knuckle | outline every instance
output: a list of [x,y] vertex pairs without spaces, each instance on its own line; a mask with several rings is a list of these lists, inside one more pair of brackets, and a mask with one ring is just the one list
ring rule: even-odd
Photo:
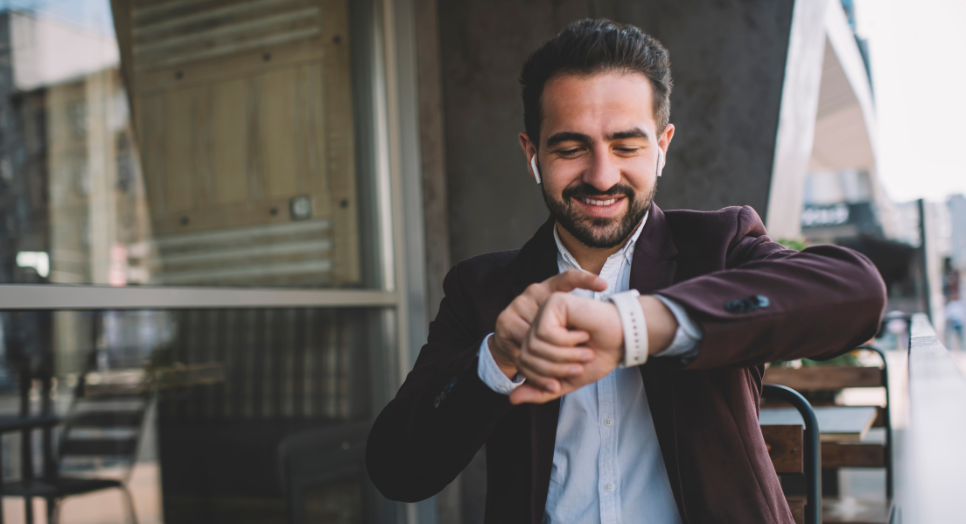
[[534,333],[538,338],[545,339],[551,334],[551,329],[546,321],[541,321],[536,324],[533,329]]
[[500,327],[501,326],[508,329],[512,326],[512,320],[515,314],[511,309],[511,307],[508,307],[499,314],[497,318],[497,326]]

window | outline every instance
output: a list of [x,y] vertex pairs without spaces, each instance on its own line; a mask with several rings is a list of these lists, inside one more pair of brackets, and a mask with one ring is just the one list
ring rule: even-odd
[[[390,114],[397,78],[387,73],[381,4],[343,0],[25,0],[0,11],[0,181],[0,415],[62,416],[57,424],[23,439],[18,431],[1,436],[4,482],[55,474],[127,477],[140,522],[282,521],[290,511],[303,511],[307,521],[393,522],[404,513],[372,490],[357,459],[369,424],[393,392],[409,362],[407,348],[422,335],[409,327],[424,291],[408,288],[403,252],[400,172],[392,171]],[[71,522],[121,520],[125,511],[116,494],[66,498],[61,514]],[[25,516],[23,502],[7,496],[1,509],[9,520]]]
[[[7,29],[10,69],[0,107],[5,116],[0,211],[7,231],[0,282],[15,283],[260,287],[369,288],[381,285],[371,263],[377,238],[372,210],[373,172],[362,172],[357,157],[368,152],[357,142],[356,103],[366,103],[366,90],[354,85],[349,6],[347,0],[186,2],[114,1],[115,22],[72,20],[73,9],[30,12],[8,10],[3,19]],[[83,0],[82,6],[109,16],[108,0]]]

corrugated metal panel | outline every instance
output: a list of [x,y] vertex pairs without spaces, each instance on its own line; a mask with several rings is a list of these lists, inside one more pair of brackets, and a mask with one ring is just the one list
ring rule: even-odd
[[239,52],[311,38],[322,34],[322,11],[318,2],[299,0],[246,0],[214,1],[179,0],[166,2],[142,2],[134,7],[134,52],[137,69],[141,71],[172,66],[229,55]]
[[153,283],[184,285],[245,285],[250,282],[296,285],[303,283],[317,283],[329,281],[333,265],[332,260],[331,221],[324,219],[313,220],[177,234],[159,237],[148,247],[152,253],[149,264]]

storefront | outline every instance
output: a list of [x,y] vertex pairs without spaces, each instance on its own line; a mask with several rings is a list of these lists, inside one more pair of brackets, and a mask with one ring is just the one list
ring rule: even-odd
[[[412,69],[412,31],[392,3],[333,0],[214,1],[87,0],[57,3],[27,11],[7,10],[0,17],[7,58],[1,67],[0,201],[0,353],[2,357],[0,412],[12,415],[54,414],[65,419],[52,433],[53,465],[41,472],[41,445],[27,446],[19,433],[4,436],[5,481],[17,482],[23,462],[35,455],[35,474],[85,475],[95,473],[125,479],[141,522],[283,522],[290,511],[303,511],[305,521],[374,522],[433,521],[435,512],[385,501],[366,483],[361,452],[368,424],[397,388],[425,335],[426,311],[421,194],[404,190],[408,180],[419,180],[419,151],[405,140],[418,132],[418,123],[401,115],[414,114],[415,87]],[[68,522],[121,521],[126,510],[117,495],[98,493],[63,499],[61,514]],[[7,522],[25,517],[23,499],[4,499]],[[328,474],[313,476],[297,466],[309,463]],[[46,511],[41,497],[34,512]]]

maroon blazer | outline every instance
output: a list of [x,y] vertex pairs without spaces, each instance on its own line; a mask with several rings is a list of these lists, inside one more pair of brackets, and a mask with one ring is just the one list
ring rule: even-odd
[[[629,286],[645,294],[659,293],[682,304],[705,332],[698,356],[689,363],[676,358],[653,358],[640,368],[658,440],[664,460],[678,508],[684,523],[793,523],[758,425],[758,407],[764,363],[777,360],[833,358],[874,336],[885,304],[885,287],[872,262],[854,251],[834,246],[815,246],[796,253],[770,240],[758,215],[751,207],[732,207],[712,212],[678,210],[665,213],[654,205],[635,248]],[[375,421],[367,443],[367,467],[372,482],[389,499],[412,502],[428,498],[452,481],[486,442],[487,448],[486,523],[542,523],[549,484],[560,403],[512,406],[505,395],[494,393],[477,377],[478,349],[484,337],[494,331],[497,315],[531,283],[540,282],[558,273],[552,221],[546,222],[522,249],[481,255],[458,263],[444,279],[445,296],[415,365],[400,390]]]

